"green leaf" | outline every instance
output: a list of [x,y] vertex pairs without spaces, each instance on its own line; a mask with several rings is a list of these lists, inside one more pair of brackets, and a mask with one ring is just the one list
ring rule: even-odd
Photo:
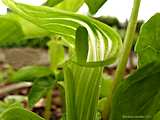
[[48,44],[49,50],[48,50],[50,61],[51,70],[54,72],[57,70],[58,66],[62,64],[63,62],[64,64],[64,56],[65,58],[64,48],[62,44],[61,45],[60,41],[58,41],[55,39],[53,40],[51,40]]
[[12,108],[8,110],[2,114],[0,115],[0,119],[3,120],[45,120],[34,113],[29,111],[22,108],[17,108],[19,107],[15,108],[17,107],[13,108]]
[[0,16],[0,46],[3,47],[7,44],[12,44],[14,43],[19,44],[24,38],[24,34],[20,25],[18,22],[12,19],[8,18],[4,16]]
[[18,102],[7,102],[9,101],[1,102],[0,100],[0,115],[7,110],[11,108],[18,107],[22,107],[20,103]]
[[65,0],[47,0],[47,1],[44,5],[52,7],[58,4],[63,1]]
[[115,91],[113,98],[111,114],[111,120],[134,120],[132,119],[141,120],[139,119],[146,120],[152,120],[153,116],[159,111],[160,111],[160,102],[159,104],[160,98],[160,88],[159,86],[160,82],[159,77],[160,79],[160,64],[158,63],[152,63],[140,69],[121,83]]
[[89,8],[89,10],[91,14],[95,14],[107,0],[85,0],[85,1],[87,4]]
[[139,64],[138,62],[139,67],[142,67],[147,64],[152,62],[153,61],[158,60],[156,61],[160,61],[160,41],[159,43],[160,39],[160,13],[155,14],[153,17],[152,16],[150,20],[143,25],[141,29],[139,38],[136,44],[135,50],[138,55],[138,60]]
[[49,36],[50,34],[50,33],[43,29],[26,20],[19,16],[13,13],[8,13],[8,14],[1,16],[0,17],[0,30],[1,28],[0,35],[0,47],[13,46],[19,46],[25,43],[28,39],[32,38],[39,37]]
[[9,77],[10,81],[14,82],[27,81],[32,81],[36,79],[37,78],[48,76],[52,74],[52,72],[48,67],[36,66],[26,66],[28,67],[24,67],[20,69],[16,72],[15,72]]
[[100,67],[90,68],[92,67],[83,67],[73,63],[67,63],[65,66],[64,70],[65,84],[65,91],[66,101],[66,105],[67,117],[66,115],[67,120],[95,120],[96,116],[98,99],[99,97],[99,86],[101,82],[102,68]]
[[79,26],[82,26],[86,28],[88,32],[89,41],[89,47],[87,59],[87,65],[90,66],[97,66],[97,65],[101,66],[110,64],[114,62],[118,56],[120,52],[120,49],[122,45],[121,40],[119,35],[108,26],[100,22],[88,17],[72,13],[61,11],[54,8],[52,8],[41,6],[32,6],[21,4],[17,4],[9,0],[4,0],[4,1],[14,12],[38,26],[52,33],[56,33],[61,35],[65,37],[67,39],[65,39],[72,48],[75,48],[75,37],[76,31]]
[[45,30],[30,22],[16,14],[12,13],[9,13],[4,16],[8,18],[8,19],[12,19],[19,23],[23,31],[25,38],[24,37],[23,42],[28,39],[31,38],[41,37],[46,36],[48,36],[52,33],[49,33],[49,32]]
[[55,82],[55,80],[50,77],[43,77],[45,78],[40,78],[35,80],[30,91],[28,96],[29,100],[29,106],[32,107],[33,107],[34,103],[35,105],[37,101],[38,102],[46,93],[52,89]]
[[153,120],[160,120],[160,111],[154,116]]
[[80,26],[80,28],[79,26],[76,32],[76,33],[75,48],[77,57],[77,61],[81,63],[85,63],[87,59],[88,53],[88,30],[87,32],[86,28]]
[[58,9],[62,9],[63,10],[75,12],[79,10],[79,8],[83,5],[84,1],[85,0],[63,0],[61,3],[56,6]]

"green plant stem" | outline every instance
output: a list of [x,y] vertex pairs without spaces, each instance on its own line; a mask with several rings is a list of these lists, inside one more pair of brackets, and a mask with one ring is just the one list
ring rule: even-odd
[[50,120],[51,115],[51,111],[52,99],[52,89],[48,91],[45,101],[45,107],[44,116],[45,120]]
[[128,60],[129,54],[131,50],[131,49],[134,39],[133,40],[135,33],[135,31],[137,23],[137,19],[140,5],[141,0],[134,0],[134,3],[133,7],[132,12],[129,23],[126,34],[124,41],[124,43],[121,56],[120,59],[116,72],[114,81],[114,85],[112,86],[116,87],[117,85],[123,78],[126,67],[127,62]]
[[111,93],[106,104],[105,109],[103,114],[102,112],[103,118],[103,120],[107,120],[109,119],[109,115],[111,110],[112,99],[112,95],[115,89],[121,80],[123,79],[125,70],[129,55],[134,39],[133,40],[134,36],[137,23],[138,14],[141,1],[142,0],[134,0],[134,2],[131,15],[129,22],[128,29],[127,27],[127,32],[125,37],[123,47],[120,58],[117,69],[115,74],[115,78],[113,82],[112,89]]

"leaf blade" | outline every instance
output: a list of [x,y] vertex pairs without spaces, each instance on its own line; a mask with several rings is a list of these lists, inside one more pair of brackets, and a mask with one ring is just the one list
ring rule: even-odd
[[[152,63],[148,65],[147,65],[140,69],[132,75],[129,77],[118,86],[113,97],[112,109],[111,114],[111,120],[118,120],[116,119],[123,120],[124,118],[128,120],[130,119],[128,118],[135,118],[139,119],[141,118],[145,120],[145,119],[152,120],[153,116],[159,111],[160,107],[159,101],[160,99],[159,85],[160,65],[159,63]],[[146,117],[150,116],[149,117],[149,118]]]
[[65,0],[47,0],[47,2],[43,5],[46,5],[52,7],[58,4],[63,1]]
[[82,5],[84,2],[84,0],[73,0],[75,1],[71,0],[63,0],[60,4],[56,6],[56,7],[60,9],[74,12],[78,11],[78,10]]
[[24,34],[20,25],[18,22],[12,19],[8,18],[5,16],[0,16],[0,30],[1,28],[0,33],[0,46],[3,47],[7,44],[7,45],[12,44],[20,44],[24,38]]
[[1,120],[45,120],[34,113],[21,108],[15,107],[16,108],[12,108],[8,110],[2,114],[0,116]]
[[159,52],[160,44],[159,45],[160,38],[159,40],[160,32],[160,28],[159,30],[160,24],[159,22],[160,18],[160,13],[155,14],[152,18],[145,23],[141,29],[140,35],[135,47],[135,50],[138,55],[139,61],[138,59],[138,63],[139,67],[143,67],[143,66],[148,64],[156,60],[159,61],[160,55],[160,50]]
[[89,10],[91,14],[95,14],[107,0],[85,0],[85,1],[87,4],[89,8]]
[[11,79],[9,80],[13,82],[28,81],[32,81],[37,78],[48,76],[53,73],[51,71],[48,67],[38,66],[26,66],[28,67],[24,67],[15,72],[11,75],[9,79]]
[[29,106],[32,108],[36,102],[38,102],[46,93],[52,89],[55,83],[55,80],[49,77],[43,77],[45,78],[41,78],[37,79],[34,81],[31,89],[28,96],[29,100]]

